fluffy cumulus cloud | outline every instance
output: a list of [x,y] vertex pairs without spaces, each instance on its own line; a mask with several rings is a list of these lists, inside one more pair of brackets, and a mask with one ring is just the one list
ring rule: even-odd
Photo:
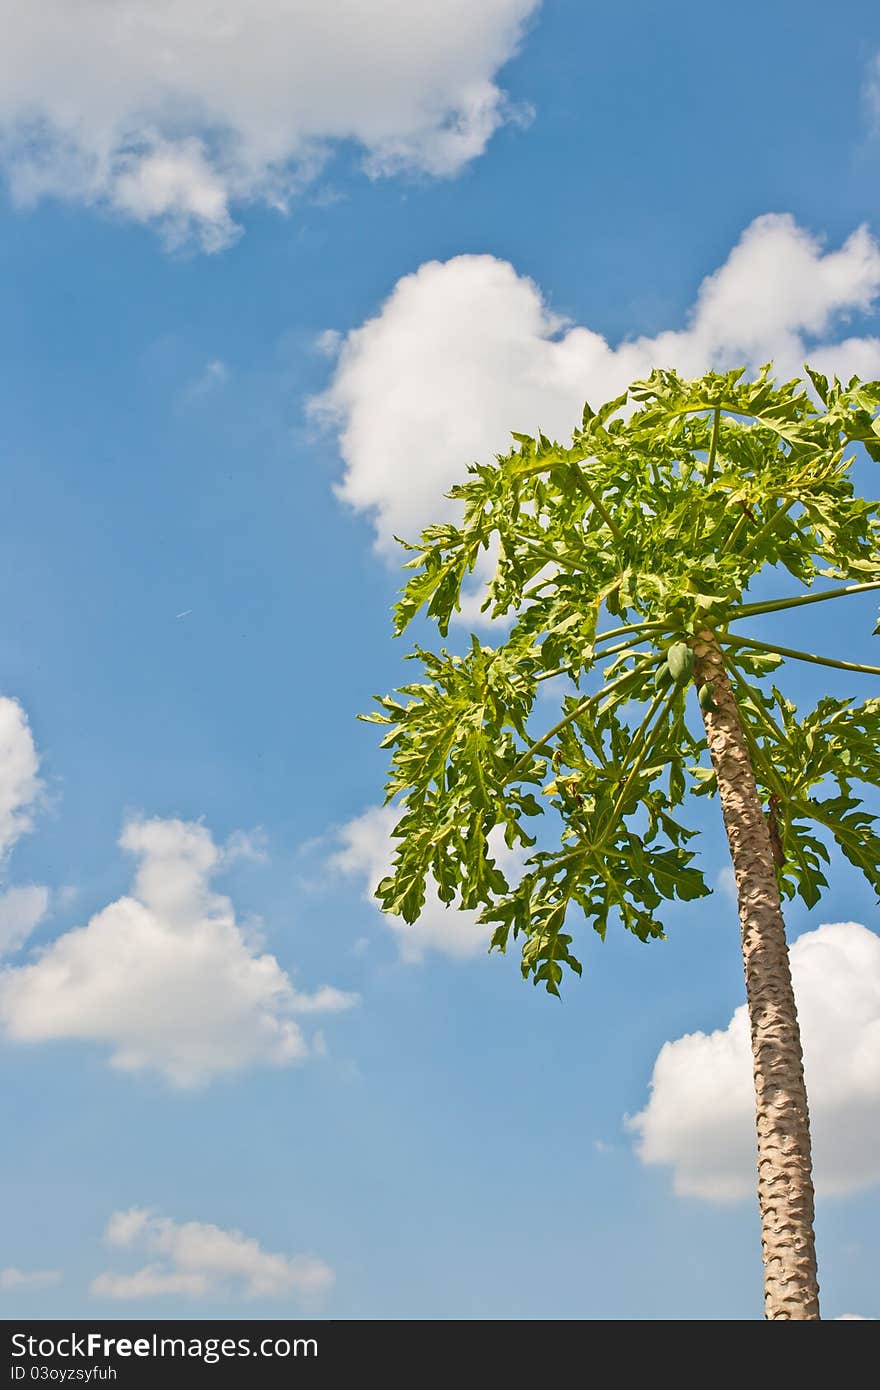
[[[826,924],[800,937],[791,948],[791,964],[800,1020],[811,1115],[816,1186],[820,1196],[846,1195],[880,1182],[880,936],[857,923]],[[747,1011],[745,1004],[736,1010],[728,1026],[711,1034],[695,1033],[665,1044],[656,1059],[647,1107],[628,1122],[638,1136],[638,1154],[645,1163],[671,1166],[677,1193],[717,1201],[737,1200],[754,1194],[755,1182],[754,1104]]]
[[[298,992],[274,956],[262,953],[237,920],[231,900],[211,889],[211,880],[227,859],[204,825],[176,820],[132,820],[125,828],[119,844],[139,861],[132,891],[97,912],[85,926],[64,933],[28,962],[7,968],[0,976],[0,1025],[8,1038],[24,1044],[59,1039],[89,1040],[110,1048],[112,1065],[124,1071],[156,1070],[176,1085],[189,1086],[253,1065],[285,1066],[303,1059],[309,1047],[295,1016],[344,1009],[355,997],[327,985],[311,995]],[[240,855],[240,841],[232,841],[232,856]]]
[[[340,849],[331,856],[330,865],[337,871],[351,876],[361,883],[365,900],[372,903],[383,921],[395,934],[401,959],[408,964],[420,963],[428,953],[438,953],[459,960],[485,954],[492,930],[478,923],[476,913],[445,905],[429,886],[424,907],[417,921],[412,926],[399,917],[380,914],[374,895],[375,888],[381,879],[391,872],[394,847],[392,832],[401,812],[390,807],[373,807],[343,826],[339,832]],[[497,861],[503,870],[519,861],[520,853],[508,850],[496,828],[490,838]]]
[[394,553],[394,535],[414,537],[424,524],[451,513],[443,495],[472,462],[508,448],[510,430],[568,438],[586,399],[598,406],[655,366],[675,367],[687,375],[774,359],[781,375],[798,375],[806,358],[822,371],[880,377],[880,337],[846,336],[841,327],[849,315],[870,311],[880,294],[880,246],[860,227],[839,248],[828,249],[787,215],[765,215],[750,224],[719,270],[704,279],[684,327],[612,344],[586,326],[571,325],[550,309],[536,283],[518,274],[512,265],[488,255],[464,255],[444,263],[430,261],[399,281],[377,315],[341,340],[331,384],[312,404],[313,414],[337,429],[345,470],[338,492],[345,501],[374,518],[378,548]]
[[[4,872],[10,851],[19,838],[32,828],[34,810],[43,790],[39,775],[39,758],[25,712],[16,700],[0,696],[0,873]],[[49,894],[47,888],[32,885],[9,888],[0,893],[0,956],[16,949],[44,917],[49,907]]]
[[213,1294],[240,1294],[248,1298],[278,1298],[315,1295],[324,1292],[333,1284],[333,1272],[325,1262],[307,1255],[289,1257],[264,1251],[257,1241],[234,1230],[225,1230],[213,1224],[192,1221],[179,1223],[145,1209],[135,1208],[113,1214],[105,1234],[107,1244],[117,1249],[134,1251],[150,1257],[150,1262],[130,1273],[105,1271],[92,1282],[91,1291],[96,1295],[121,1300],[170,1295],[198,1298]]
[[408,169],[448,176],[480,154],[508,111],[496,78],[541,0],[325,0],[319,5],[297,0],[96,0],[6,0],[0,66],[0,148],[14,197],[25,204],[45,195],[101,203],[139,221],[159,221],[172,242],[196,234],[208,251],[222,248],[238,234],[233,211],[237,203],[257,200],[280,207],[322,168],[335,144],[353,141],[373,175]]
[[43,1288],[59,1282],[61,1277],[60,1271],[51,1270],[41,1271],[25,1271],[15,1267],[0,1268],[0,1290],[7,1291],[13,1291]]

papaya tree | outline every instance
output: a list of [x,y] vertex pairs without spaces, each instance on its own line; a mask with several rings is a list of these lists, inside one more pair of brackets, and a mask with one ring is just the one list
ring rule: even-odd
[[[880,839],[859,792],[880,782],[880,699],[825,698],[803,715],[771,678],[783,661],[810,662],[852,673],[851,679],[880,675],[880,668],[790,647],[749,633],[750,620],[880,589],[880,505],[858,496],[851,478],[853,445],[880,461],[880,383],[830,381],[807,368],[813,391],[797,380],[776,385],[768,365],[751,381],[742,370],[690,380],[659,370],[595,412],[588,405],[569,446],[515,433],[511,452],[474,467],[454,492],[461,520],[429,527],[409,550],[409,576],[395,613],[398,634],[423,610],[445,636],[465,585],[487,551],[498,559],[483,605],[495,623],[489,645],[472,636],[463,653],[414,649],[421,673],[364,716],[387,727],[383,742],[392,757],[386,796],[400,808],[393,871],[375,890],[384,910],[415,922],[431,880],[445,903],[478,910],[498,952],[519,941],[523,975],[557,995],[566,969],[581,975],[575,937],[586,923],[603,938],[614,920],[645,943],[664,936],[663,905],[709,893],[681,809],[689,797],[718,797],[735,876],[754,1064],[758,1178],[767,1319],[819,1318],[807,1096],[781,903],[798,896],[811,908],[825,889],[830,839],[880,893]],[[559,694],[559,716],[539,732],[533,723],[536,694],[548,680]],[[762,574],[792,590],[786,597],[746,598]],[[502,834],[522,869],[504,872],[494,852]],[[532,834],[543,807],[552,815]]]

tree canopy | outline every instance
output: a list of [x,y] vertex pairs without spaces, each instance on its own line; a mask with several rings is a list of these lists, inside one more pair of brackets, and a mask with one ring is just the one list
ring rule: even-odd
[[[380,710],[364,717],[387,727],[383,743],[392,756],[386,796],[401,807],[393,872],[376,889],[383,909],[415,921],[432,878],[443,901],[479,911],[499,951],[521,938],[523,974],[558,994],[564,966],[582,972],[572,944],[578,909],[602,938],[613,919],[643,940],[663,936],[663,903],[708,894],[682,810],[687,798],[716,792],[697,700],[710,705],[711,687],[697,694],[691,678],[695,634],[710,630],[723,650],[777,851],[780,888],[812,907],[825,886],[829,836],[880,893],[880,837],[859,793],[880,780],[880,699],[825,698],[802,714],[770,678],[786,657],[880,675],[878,669],[776,645],[741,629],[749,618],[880,586],[880,504],[857,495],[851,477],[854,444],[880,462],[880,383],[830,381],[808,368],[813,393],[798,380],[775,384],[769,364],[751,381],[742,369],[686,382],[673,371],[658,371],[597,411],[586,409],[569,445],[516,433],[511,452],[470,468],[468,479],[450,493],[464,507],[461,521],[430,526],[408,550],[410,575],[396,610],[397,633],[424,611],[445,637],[465,584],[486,552],[498,556],[483,608],[500,624],[496,646],[472,638],[465,655],[415,648],[422,676],[377,701]],[[531,725],[538,688],[550,679],[563,687],[559,717],[538,735]],[[791,597],[749,603],[744,599],[758,574],[774,569],[795,581]],[[558,846],[536,848],[535,819],[549,805],[561,825]],[[493,848],[495,826],[522,855],[519,876],[504,873]]]

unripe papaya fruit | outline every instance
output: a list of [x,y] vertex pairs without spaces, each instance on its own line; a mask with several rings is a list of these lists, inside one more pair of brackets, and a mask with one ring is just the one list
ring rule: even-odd
[[694,653],[688,644],[684,642],[675,642],[669,649],[667,653],[667,662],[668,668],[674,680],[679,683],[683,683],[691,678],[694,662]]
[[709,712],[713,712],[717,710],[717,706],[714,700],[714,690],[711,682],[707,682],[700,688],[699,695],[699,703],[702,710]]

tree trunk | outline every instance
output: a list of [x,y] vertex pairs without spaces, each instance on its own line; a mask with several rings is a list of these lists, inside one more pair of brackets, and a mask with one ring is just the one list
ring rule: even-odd
[[695,643],[694,678],[698,688],[711,680],[716,710],[703,713],[735,875],[751,1032],[756,1103],[758,1186],[765,1281],[765,1317],[769,1319],[819,1319],[818,1286],[813,1227],[814,1207],[808,1108],[803,1071],[802,1052],[770,831],[764,815],[736,702],[712,631],[701,631]]

